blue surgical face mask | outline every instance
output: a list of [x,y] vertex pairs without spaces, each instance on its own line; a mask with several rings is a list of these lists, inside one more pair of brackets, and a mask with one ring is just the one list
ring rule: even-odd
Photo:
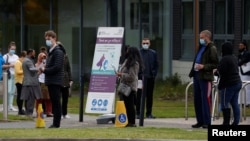
[[9,50],[10,55],[11,54],[15,54],[15,50]]
[[148,49],[149,47],[149,45],[145,44],[143,44],[142,47],[144,49]]
[[52,46],[52,44],[51,40],[46,40],[46,45],[50,47]]
[[200,39],[200,44],[202,45],[206,45],[206,43],[204,39]]

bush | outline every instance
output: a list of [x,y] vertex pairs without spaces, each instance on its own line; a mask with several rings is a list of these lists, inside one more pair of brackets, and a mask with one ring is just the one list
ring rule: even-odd
[[164,80],[157,80],[156,83],[154,91],[155,94],[159,96],[156,97],[159,97],[164,100],[172,100],[185,99],[185,91],[187,84],[183,84],[181,80],[179,75],[176,73],[172,76],[168,77]]

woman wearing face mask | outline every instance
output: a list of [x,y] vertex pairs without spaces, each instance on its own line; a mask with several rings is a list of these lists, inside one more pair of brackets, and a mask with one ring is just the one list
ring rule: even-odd
[[20,58],[15,54],[16,49],[16,45],[15,42],[11,41],[9,44],[9,48],[8,46],[9,52],[3,56],[4,60],[5,60],[5,64],[3,66],[4,69],[9,69],[10,73],[10,78],[8,80],[8,110],[11,111],[18,111],[17,109],[13,107],[14,94],[15,94],[16,89],[14,75],[15,71],[14,73],[14,66],[15,62]]
[[[46,117],[53,117],[52,110],[52,106],[48,90],[47,86],[45,84],[45,75],[44,73],[40,73],[38,77],[40,84],[43,97],[44,98],[36,100],[36,109],[38,109],[38,105],[43,103],[45,104],[45,108],[43,109],[45,114],[48,116]],[[40,69],[40,68],[45,67],[46,63],[46,54],[42,52],[38,55],[38,57],[37,61],[35,65],[35,66]]]

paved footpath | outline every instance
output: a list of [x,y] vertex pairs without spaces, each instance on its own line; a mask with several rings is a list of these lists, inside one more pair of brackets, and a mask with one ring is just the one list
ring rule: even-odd
[[[163,128],[161,127],[170,128],[178,128],[190,130],[195,130],[191,128],[192,123],[193,124],[197,122],[195,118],[187,118],[189,119],[181,118],[157,118],[155,119],[144,119],[143,126],[146,127],[152,127]],[[62,119],[61,122],[61,128],[76,128],[97,127],[114,127],[114,124],[110,121],[109,123],[105,124],[97,124],[97,120],[98,116],[84,115],[83,116],[83,121],[79,121],[80,117],[78,114],[70,114],[68,115],[72,118],[66,119]],[[35,119],[34,117],[34,121],[7,121],[9,122],[2,120],[4,119],[0,119],[0,129],[13,128],[36,128],[35,125]],[[49,117],[45,117],[45,120],[46,128],[50,126],[53,118]],[[250,125],[250,117],[247,117],[244,121],[244,118],[240,124],[243,125]],[[221,124],[222,122],[222,117],[219,118],[212,121],[212,124]],[[17,114],[17,112],[10,112],[7,114]],[[137,118],[136,124],[137,122],[137,126],[139,126],[139,121]],[[207,130],[202,128],[199,130]],[[0,110],[2,106],[0,104]],[[0,141],[5,141],[1,139],[0,139]],[[118,140],[121,141],[123,140]],[[134,140],[129,140],[132,141]]]

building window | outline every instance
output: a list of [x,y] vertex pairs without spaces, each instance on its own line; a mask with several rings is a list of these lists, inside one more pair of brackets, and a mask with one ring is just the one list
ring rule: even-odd
[[245,0],[244,3],[244,34],[250,34],[250,1],[249,0]]
[[214,14],[215,18],[214,25],[214,34],[213,39],[218,51],[218,54],[221,54],[221,47],[222,43],[226,41],[231,41],[233,44],[234,36],[234,1],[232,0],[216,0],[214,4]]
[[193,32],[193,22],[194,17],[193,10],[194,12],[193,6],[193,2],[183,2],[182,5],[182,12],[183,10],[182,16],[183,34],[192,34]]
[[[154,39],[158,37],[162,37],[162,7],[163,9],[162,5],[163,5],[161,0],[156,0],[158,1],[152,1],[142,2],[141,5],[141,18],[143,35],[141,36],[146,37],[148,37],[152,39]],[[133,0],[130,4],[130,28],[133,29],[139,29],[139,5],[138,0]]]
[[233,1],[231,0],[216,0],[214,6],[215,4],[214,14],[215,12],[215,34],[233,34],[234,32],[234,27],[233,23],[234,19],[234,12]]
[[[181,59],[184,60],[192,60],[195,54],[195,50],[194,35],[194,26],[195,16],[194,18],[195,13],[194,1],[186,0],[182,2],[182,48]],[[204,1],[200,1],[199,4],[199,31],[204,30],[205,24],[205,3]]]

